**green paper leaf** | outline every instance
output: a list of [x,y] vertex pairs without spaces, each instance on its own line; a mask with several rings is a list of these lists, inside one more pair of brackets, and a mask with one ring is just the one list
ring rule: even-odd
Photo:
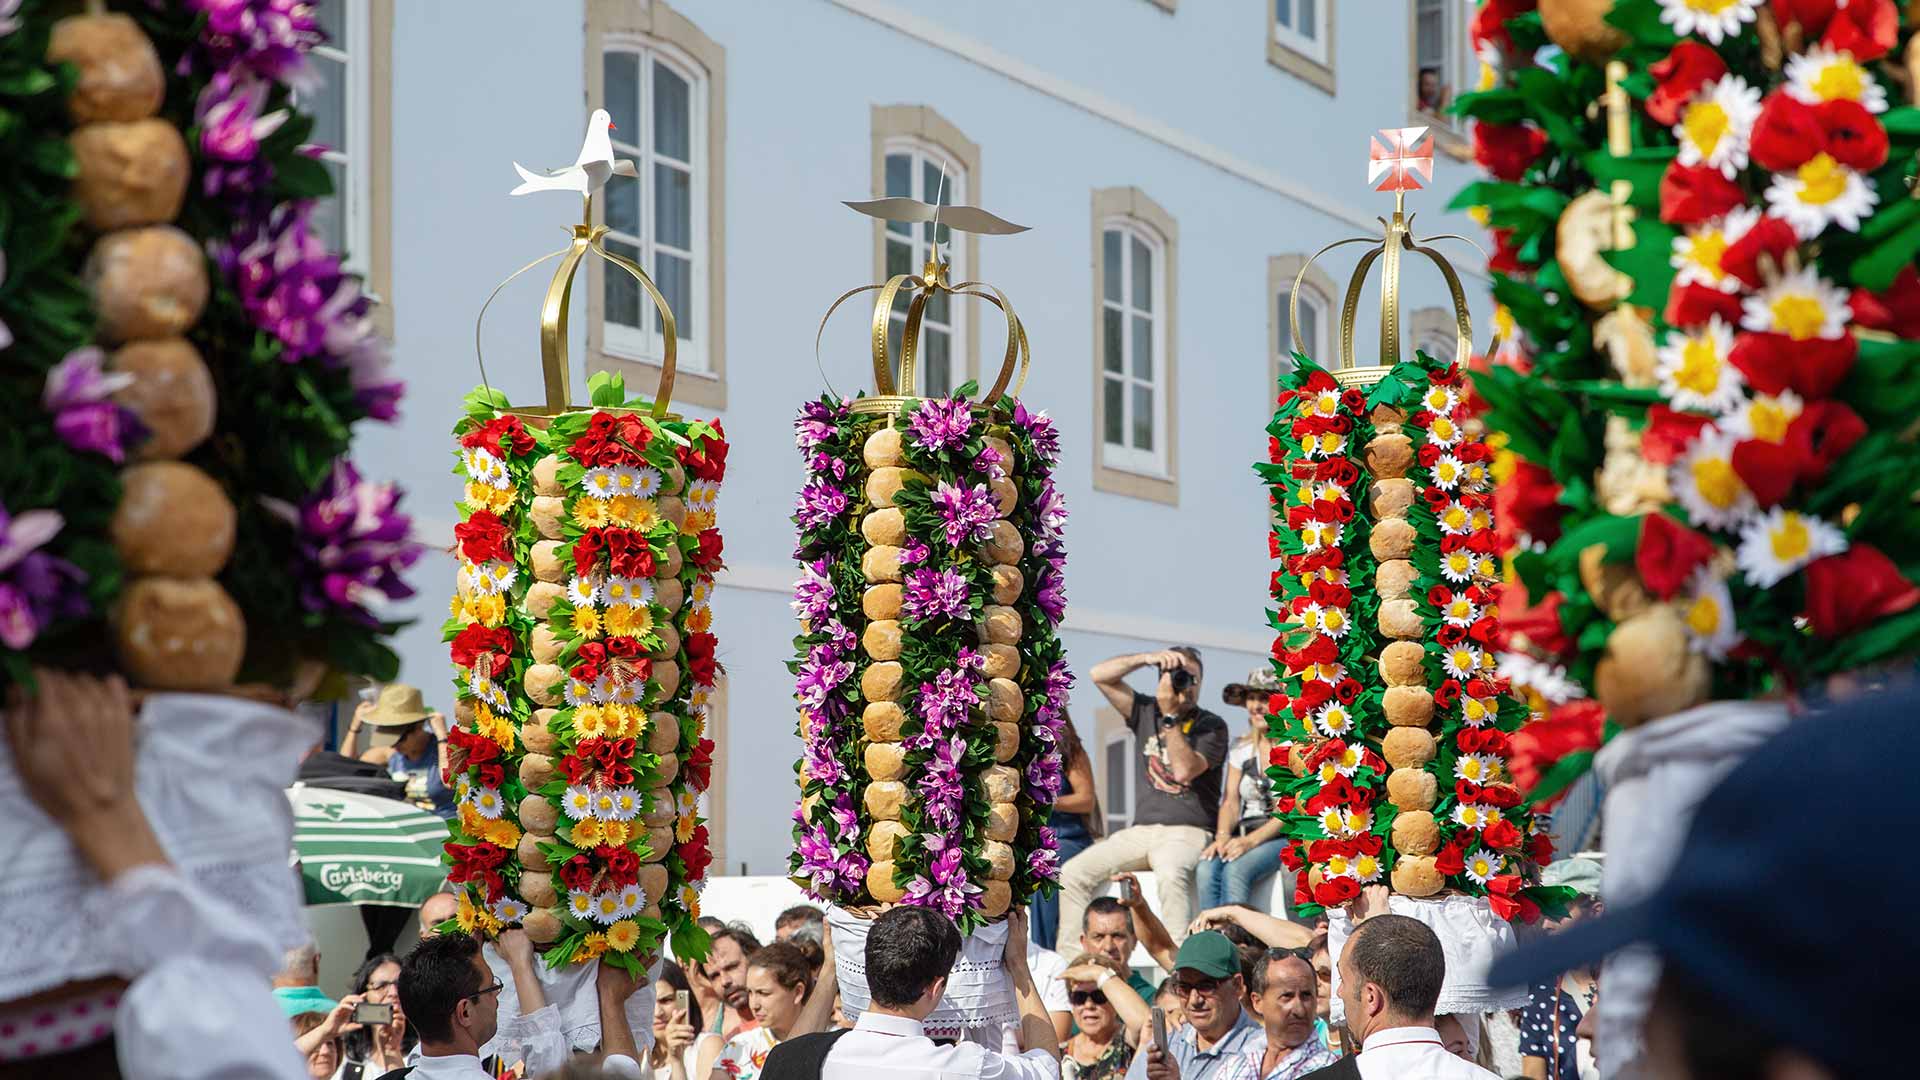
[[1582,750],[1565,756],[1550,767],[1526,797],[1528,803],[1536,805],[1561,793],[1589,771],[1592,765],[1594,751]]

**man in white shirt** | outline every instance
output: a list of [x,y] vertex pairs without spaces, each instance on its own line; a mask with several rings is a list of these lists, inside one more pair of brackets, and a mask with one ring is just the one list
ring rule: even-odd
[[1043,948],[1029,941],[1026,951],[1028,967],[1040,992],[1043,1003],[1048,1011],[1059,1042],[1063,1043],[1072,1035],[1073,1017],[1069,988],[1063,976],[1068,968],[1066,959],[1053,950]]
[[1346,942],[1338,963],[1347,1028],[1362,1047],[1360,1054],[1309,1074],[1305,1080],[1329,1080],[1357,1075],[1365,1080],[1500,1080],[1496,1075],[1448,1052],[1435,1027],[1435,1009],[1445,976],[1445,958],[1441,943],[1432,930],[1418,920],[1384,913],[1360,922]]
[[872,1003],[853,1029],[834,1041],[819,1072],[821,1080],[1052,1080],[1059,1080],[1058,1046],[1052,1022],[1027,963],[1026,912],[1021,908],[1010,913],[1003,963],[1014,988],[1020,1012],[1019,1054],[1009,1056],[970,1042],[939,1046],[924,1034],[923,1022],[941,999],[962,941],[958,930],[943,914],[924,907],[900,906],[877,917],[865,943],[865,965]]

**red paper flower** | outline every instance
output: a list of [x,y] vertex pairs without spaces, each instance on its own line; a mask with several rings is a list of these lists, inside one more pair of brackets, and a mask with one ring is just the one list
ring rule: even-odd
[[699,793],[705,791],[710,785],[714,743],[711,739],[701,738],[687,757],[682,767],[682,771],[692,789]]
[[1641,444],[1642,456],[1651,463],[1669,465],[1675,462],[1706,425],[1709,418],[1697,414],[1678,412],[1663,404],[1655,404],[1649,408],[1647,425],[1643,430]]
[[[1604,712],[1598,703],[1589,699],[1581,699],[1557,706],[1547,715],[1521,727],[1512,737],[1513,754],[1509,761],[1509,771],[1520,788],[1530,790],[1537,786],[1546,770],[1563,758],[1575,752],[1597,749],[1600,745]],[[1552,805],[1558,798],[1547,801],[1543,807]]]
[[471,563],[480,564],[496,558],[506,560],[511,558],[508,544],[510,533],[504,521],[489,510],[476,510],[467,520],[454,526],[454,534],[463,556]]
[[1635,558],[1636,570],[1649,591],[1660,600],[1670,599],[1682,588],[1695,569],[1709,560],[1714,552],[1713,544],[1707,537],[1677,522],[1663,513],[1656,512],[1643,516]]
[[586,576],[590,574],[598,560],[598,556],[606,547],[606,530],[600,527],[592,527],[585,530],[583,534],[574,541],[572,552],[577,576]]
[[1470,37],[1476,46],[1489,42],[1504,50],[1512,49],[1514,44],[1506,24],[1514,18],[1534,10],[1537,0],[1487,0],[1480,7],[1470,25]]
[[1529,923],[1537,920],[1541,913],[1537,904],[1521,892],[1527,887],[1525,881],[1517,875],[1507,874],[1490,878],[1487,885],[1490,908],[1496,915],[1511,922]]
[[1435,870],[1445,876],[1454,876],[1464,872],[1464,839],[1457,837],[1438,851],[1435,858]]
[[557,872],[564,884],[571,890],[584,890],[591,886],[595,871],[587,855],[577,855],[563,863]]
[[1494,124],[1483,121],[1473,127],[1473,145],[1475,160],[1499,181],[1516,182],[1522,179],[1530,167],[1546,148],[1548,141],[1546,134],[1540,129],[1522,124]]
[[677,846],[674,850],[686,866],[688,881],[700,881],[712,860],[706,825],[702,824],[695,827],[688,841]]
[[1891,0],[1851,0],[1844,7],[1835,8],[1820,43],[1837,51],[1851,53],[1854,59],[1863,64],[1868,64],[1886,55],[1896,44],[1899,28],[1899,13]]
[[1827,132],[1815,107],[1782,90],[1776,90],[1768,96],[1754,124],[1750,137],[1750,156],[1754,164],[1774,172],[1791,172],[1826,149]]
[[1920,339],[1920,272],[1911,264],[1901,269],[1888,289],[1880,293],[1870,292],[1863,288],[1856,288],[1849,299],[1855,322],[1859,325],[1892,333],[1904,339]]
[[1728,359],[1746,378],[1747,383],[1758,392],[1777,395],[1783,390],[1791,390],[1808,400],[1828,398],[1852,369],[1857,355],[1857,342],[1849,332],[1837,338],[1811,338],[1800,340],[1776,332],[1744,332],[1737,336]]
[[601,854],[606,866],[608,875],[616,885],[623,887],[637,882],[637,874],[641,864],[638,855],[631,850],[623,847],[617,848],[608,847],[596,850],[596,854]]
[[477,666],[480,656],[491,656],[491,669],[496,675],[504,670],[511,655],[514,638],[510,630],[504,627],[488,628],[476,623],[461,630],[450,644],[451,661],[458,666],[471,669]]
[[1885,164],[1889,153],[1889,139],[1886,130],[1868,109],[1858,101],[1837,99],[1822,103],[1818,110],[1819,118],[1826,131],[1825,149],[1836,161],[1862,172],[1870,172]]
[[1313,901],[1329,908],[1339,906],[1359,895],[1360,886],[1357,880],[1351,877],[1342,876],[1325,879],[1313,888]]
[[1560,608],[1565,598],[1557,591],[1549,593],[1540,603],[1532,606],[1510,606],[1503,596],[1501,628],[1510,641],[1523,637],[1530,648],[1548,656],[1565,657],[1572,653],[1575,643],[1565,632],[1560,619]]
[[1486,827],[1481,833],[1483,845],[1498,850],[1513,850],[1520,847],[1524,839],[1518,828],[1502,817]]
[[[1299,871],[1305,864],[1297,842],[1284,842],[1280,855],[1281,862],[1288,870]],[[1300,881],[1304,882],[1305,879],[1303,875]]]
[[[724,479],[727,456],[730,444],[722,438],[710,438],[701,443],[698,451],[689,446],[679,449],[679,455],[688,473],[696,479],[719,483]],[[716,431],[720,430],[720,422],[714,421]]]
[[1837,0],[1772,0],[1771,5],[1776,22],[1783,31],[1796,24],[1800,27],[1803,40],[1814,40],[1825,30],[1837,7]]
[[[711,685],[715,681],[717,665],[712,650],[713,635],[701,633],[690,635],[687,645],[689,651],[688,660],[688,673],[693,682],[700,685]],[[697,637],[706,639],[708,646],[704,652],[694,653],[692,639]]]
[[1740,185],[1726,178],[1717,168],[1705,165],[1686,167],[1675,164],[1668,167],[1662,179],[1660,189],[1660,220],[1668,224],[1683,226],[1698,224],[1720,216],[1745,203],[1746,195]]
[[1528,839],[1526,847],[1529,858],[1538,865],[1545,866],[1552,861],[1554,853],[1554,845],[1549,834],[1545,832],[1539,832]]
[[1443,708],[1450,708],[1458,702],[1462,692],[1461,683],[1456,679],[1449,678],[1443,681],[1434,693],[1434,699],[1437,707]]
[[1519,249],[1513,242],[1514,230],[1510,228],[1496,228],[1489,229],[1494,245],[1494,251],[1488,262],[1488,269],[1493,272],[1509,274],[1520,274],[1530,269],[1531,265],[1520,257]]
[[468,448],[482,448],[502,455],[520,456],[528,453],[534,448],[534,439],[525,429],[519,418],[509,415],[490,419],[470,430],[461,439],[461,445]]
[[1539,542],[1550,543],[1560,535],[1560,521],[1567,510],[1557,502],[1562,489],[1547,468],[1524,460],[1516,460],[1512,478],[1494,488],[1494,509],[1496,534],[1506,547],[1515,545],[1523,535]]
[[1663,126],[1670,127],[1678,123],[1684,107],[1702,86],[1727,74],[1727,66],[1715,50],[1697,41],[1684,39],[1665,58],[1648,67],[1649,73],[1658,83],[1646,100],[1645,107],[1647,114]]
[[1727,246],[1721,257],[1720,267],[1749,288],[1758,289],[1764,286],[1768,277],[1779,272],[1783,266],[1786,254],[1798,248],[1798,238],[1791,225],[1779,217],[1762,216],[1747,232]]
[[1920,589],[1907,579],[1886,555],[1869,544],[1854,544],[1847,551],[1816,560],[1807,567],[1807,616],[1815,634],[1827,638],[1840,637],[1861,629],[1881,618],[1910,609],[1920,601]]
[[718,569],[721,565],[724,542],[719,530],[710,528],[702,531],[699,535],[696,549],[690,558],[695,566],[710,572]]
[[1692,282],[1671,290],[1665,314],[1666,321],[1677,328],[1705,326],[1715,315],[1731,325],[1738,325],[1742,312],[1741,297],[1697,282]]

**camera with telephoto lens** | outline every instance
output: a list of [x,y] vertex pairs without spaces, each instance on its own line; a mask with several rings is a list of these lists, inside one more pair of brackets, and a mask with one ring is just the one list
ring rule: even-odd
[[1176,693],[1186,691],[1194,684],[1194,675],[1184,667],[1177,667],[1168,672],[1171,686]]

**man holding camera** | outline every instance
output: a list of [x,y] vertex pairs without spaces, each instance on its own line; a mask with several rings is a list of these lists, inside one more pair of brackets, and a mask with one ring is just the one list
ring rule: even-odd
[[[1196,865],[1210,838],[1220,800],[1223,766],[1229,743],[1228,727],[1218,715],[1197,706],[1203,669],[1199,650],[1183,645],[1161,652],[1123,655],[1102,662],[1091,669],[1092,680],[1125,719],[1143,748],[1136,762],[1134,824],[1110,834],[1065,864],[1062,871],[1060,940],[1073,940],[1082,928],[1088,903],[1120,872],[1151,869],[1157,877],[1161,920],[1177,934],[1183,934],[1190,919]],[[1135,691],[1124,681],[1132,672],[1149,666],[1158,669],[1159,681],[1152,696]]]

